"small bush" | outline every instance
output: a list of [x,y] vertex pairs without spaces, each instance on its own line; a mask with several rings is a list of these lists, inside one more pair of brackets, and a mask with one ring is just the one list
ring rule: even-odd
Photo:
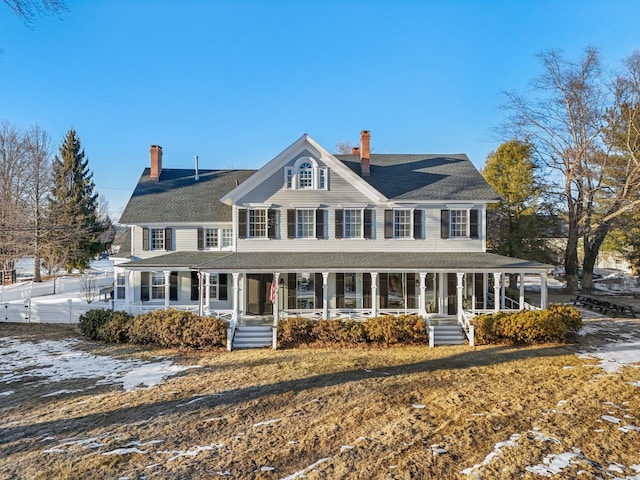
[[106,324],[110,317],[112,312],[110,310],[94,309],[88,311],[79,317],[79,328],[81,333],[86,337],[93,340],[97,340],[100,339],[99,329]]
[[130,341],[129,334],[129,329],[133,320],[133,316],[123,311],[114,311],[110,316],[108,320],[98,331],[99,339],[107,342],[118,343],[127,343]]
[[314,321],[303,317],[290,317],[288,318],[282,319],[278,322],[277,335],[277,339],[278,345],[284,348],[290,347],[289,348],[311,343],[316,339],[312,334],[314,323]]
[[364,324],[368,340],[373,343],[383,344],[387,346],[400,343],[427,343],[426,324],[422,316],[406,314],[397,316],[389,315],[375,317],[367,319]]
[[582,318],[579,310],[571,305],[551,304],[547,309],[554,312],[560,316],[567,329],[568,332],[573,333],[577,333],[583,325]]

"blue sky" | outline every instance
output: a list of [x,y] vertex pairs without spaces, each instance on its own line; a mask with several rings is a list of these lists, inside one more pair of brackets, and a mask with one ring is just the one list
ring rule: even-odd
[[415,0],[365,1],[65,0],[70,11],[58,17],[38,17],[30,30],[0,1],[0,118],[22,128],[38,122],[50,135],[56,151],[69,127],[76,129],[87,154],[98,191],[107,198],[113,218],[117,220],[143,169],[148,166],[150,144],[163,146],[165,168],[193,168],[194,154],[200,157],[200,168],[260,168],[305,132],[333,152],[338,142],[349,141],[357,145],[361,129],[371,130],[371,146],[377,153],[466,153],[479,168],[499,143],[493,128],[502,121],[500,92],[514,89],[522,92],[541,71],[536,54],[545,49],[559,49],[576,59],[587,45],[599,46],[606,64],[613,69],[640,45],[637,20],[640,16],[640,2],[634,0],[446,1]]

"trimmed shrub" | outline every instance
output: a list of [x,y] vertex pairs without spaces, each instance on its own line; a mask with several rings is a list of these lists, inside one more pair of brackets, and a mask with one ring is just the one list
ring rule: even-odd
[[417,315],[405,315],[395,316],[389,315],[370,318],[363,322],[351,320],[313,320],[297,317],[286,318],[281,320],[278,325],[278,345],[283,348],[292,348],[304,345],[327,346],[349,346],[365,344],[391,345],[402,343],[427,343],[426,323],[423,318]]
[[129,336],[129,329],[133,320],[133,316],[123,311],[112,312],[108,320],[98,331],[99,339],[107,342],[118,343],[127,343],[130,341]]
[[110,310],[92,309],[79,317],[79,327],[81,334],[90,339],[95,340],[101,339],[99,332],[100,328],[104,326],[108,321],[112,313]]
[[167,310],[156,310],[137,316],[131,323],[129,330],[129,338],[132,343],[145,344],[153,344],[164,347],[202,348],[221,347],[226,346],[226,340],[228,324],[222,320],[212,317],[201,317],[191,312],[172,309]]
[[535,311],[527,310],[512,313],[502,312],[480,315],[473,319],[476,338],[479,344],[506,342],[521,344],[530,344],[552,342],[566,342],[568,333],[576,333],[582,325],[581,317],[577,309],[568,306],[552,305],[548,309]]
[[295,347],[300,345],[312,343],[315,339],[312,333],[313,332],[314,322],[313,320],[301,317],[289,317],[278,321],[277,338],[278,345],[284,348],[291,347]]

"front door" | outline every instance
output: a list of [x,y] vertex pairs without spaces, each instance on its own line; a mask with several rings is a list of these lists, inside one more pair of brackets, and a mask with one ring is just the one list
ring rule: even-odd
[[271,289],[271,285],[273,277],[271,274],[247,274],[246,314],[260,316],[265,315],[273,315],[273,309],[272,304],[269,300],[269,294]]

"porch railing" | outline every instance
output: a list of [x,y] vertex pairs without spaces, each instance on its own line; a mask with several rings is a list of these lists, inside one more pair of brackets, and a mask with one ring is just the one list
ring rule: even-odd
[[475,328],[471,321],[475,314],[469,311],[462,310],[461,314],[458,320],[469,342],[469,346],[475,346]]

